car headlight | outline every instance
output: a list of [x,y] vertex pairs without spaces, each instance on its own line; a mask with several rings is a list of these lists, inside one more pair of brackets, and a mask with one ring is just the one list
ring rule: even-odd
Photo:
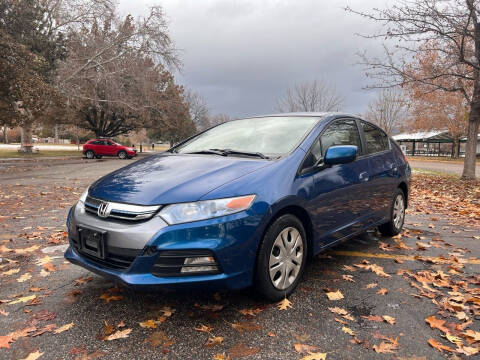
[[85,213],[85,206],[84,204],[86,200],[88,193],[89,188],[87,188],[81,195],[76,205],[75,210],[80,212],[81,214]]
[[248,209],[255,199],[256,195],[246,195],[246,196],[209,200],[187,203],[172,204],[165,207],[161,210],[159,214],[169,225],[196,221],[233,214]]

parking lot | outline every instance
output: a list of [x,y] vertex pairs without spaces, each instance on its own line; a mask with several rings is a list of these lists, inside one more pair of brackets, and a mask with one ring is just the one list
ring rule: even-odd
[[[421,359],[464,358],[479,352],[480,328],[477,318],[480,313],[480,215],[470,208],[456,209],[435,207],[435,193],[427,194],[423,188],[413,192],[404,232],[395,238],[381,238],[373,231],[338,246],[312,260],[297,290],[288,300],[276,305],[260,300],[248,289],[237,292],[219,292],[145,293],[121,287],[83,269],[65,262],[63,252],[67,243],[64,224],[68,210],[88,184],[99,177],[132,161],[114,160],[82,160],[11,166],[0,171],[0,325],[0,359],[24,359],[30,354],[41,354],[41,359],[153,359],[237,359]],[[477,182],[472,184],[473,194],[469,207],[480,204],[480,190]]]

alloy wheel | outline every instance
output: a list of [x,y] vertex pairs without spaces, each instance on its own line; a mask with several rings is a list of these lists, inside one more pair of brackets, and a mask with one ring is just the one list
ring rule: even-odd
[[405,205],[403,196],[400,194],[398,194],[395,199],[394,204],[392,217],[393,219],[393,223],[396,229],[398,229],[402,226],[405,214]]
[[299,231],[293,227],[287,227],[280,232],[275,240],[270,253],[269,264],[269,271],[270,279],[275,288],[281,290],[285,290],[294,283],[298,276],[301,269],[304,258],[303,240]]

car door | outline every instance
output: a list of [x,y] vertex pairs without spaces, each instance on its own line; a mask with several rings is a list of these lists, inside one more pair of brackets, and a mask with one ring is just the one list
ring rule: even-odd
[[369,178],[370,185],[373,190],[369,203],[372,211],[372,216],[375,222],[380,221],[385,218],[388,214],[393,195],[396,188],[396,178],[398,170],[396,160],[388,136],[379,128],[368,122],[360,121],[365,145],[366,158],[368,159],[369,174]]
[[106,140],[105,142],[107,154],[112,156],[117,154],[116,153],[117,148],[115,143],[109,140]]
[[355,232],[362,230],[368,221],[368,217],[365,213],[367,208],[364,202],[368,196],[368,159],[362,158],[363,151],[361,138],[355,119],[346,118],[333,121],[326,128],[313,145],[307,158],[311,162],[313,158],[322,158],[330,146],[339,145],[355,145],[358,149],[358,158],[351,163],[335,165],[328,167],[324,167],[319,171],[313,172],[313,193],[307,206],[310,213],[320,241],[319,246],[325,246]]

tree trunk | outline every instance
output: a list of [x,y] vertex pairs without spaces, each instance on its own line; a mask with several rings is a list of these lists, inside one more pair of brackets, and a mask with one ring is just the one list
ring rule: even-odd
[[476,94],[473,98],[474,99],[471,104],[471,108],[469,116],[467,133],[466,152],[462,177],[462,179],[475,179],[476,157],[476,151],[478,139],[478,135],[480,120],[480,94]]
[[32,153],[32,142],[33,144],[32,135],[32,124],[28,122],[22,127],[23,133],[22,146],[22,150],[26,153]]
[[460,139],[457,137],[453,137],[453,142],[452,146],[453,148],[453,152],[452,157],[456,159],[460,158],[459,157],[459,145],[458,147],[459,141]]
[[3,139],[5,144],[8,144],[8,133],[7,135],[8,128],[6,124],[4,124],[3,129]]

